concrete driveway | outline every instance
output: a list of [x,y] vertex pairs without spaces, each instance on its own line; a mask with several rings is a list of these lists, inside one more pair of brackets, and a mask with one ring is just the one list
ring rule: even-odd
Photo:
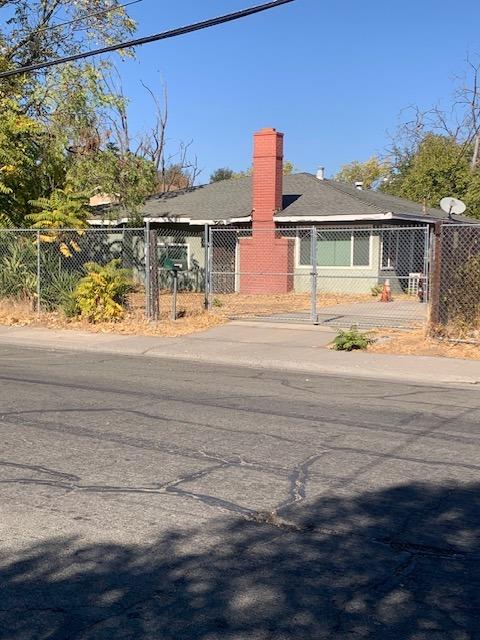
[[[428,305],[414,300],[395,300],[389,303],[382,303],[373,297],[371,301],[365,302],[344,303],[325,307],[318,307],[318,324],[325,326],[330,326],[336,328],[348,328],[355,325],[362,329],[383,328],[396,328],[405,329],[423,325],[427,322],[428,310]],[[310,311],[292,311],[259,316],[254,319],[259,321],[278,322],[291,322],[312,323]],[[246,320],[253,320],[250,315]],[[238,316],[237,321],[242,319]]]
[[385,640],[472,640],[479,637],[480,551],[480,399],[478,390],[331,377],[104,354],[59,352],[0,347],[0,505],[0,640],[54,639],[287,640],[362,638]]

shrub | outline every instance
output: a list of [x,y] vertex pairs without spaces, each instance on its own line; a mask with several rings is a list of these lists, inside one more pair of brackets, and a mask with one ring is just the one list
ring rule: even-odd
[[443,302],[447,310],[449,321],[458,326],[464,326],[465,329],[476,329],[480,327],[480,253],[471,257],[462,264],[453,272],[452,283],[444,297]]
[[133,290],[133,283],[127,270],[119,267],[120,261],[116,259],[103,266],[92,262],[84,265],[87,274],[82,277],[75,289],[73,296],[74,303],[78,308],[78,314],[94,323],[105,321],[116,321],[122,318],[123,314],[126,295]]
[[361,350],[366,349],[368,345],[373,343],[374,339],[366,333],[360,332],[356,326],[352,326],[349,330],[341,330],[334,340],[332,344],[334,350],[345,350],[343,351]]
[[59,308],[63,310],[68,317],[75,315],[75,309],[76,305],[74,297],[74,293],[79,282],[80,276],[79,272],[71,272],[64,270],[54,270],[48,273],[48,277],[42,282],[41,291],[41,303],[49,310],[53,310]]
[[15,238],[11,238],[11,243],[2,247],[5,251],[0,263],[0,298],[29,299],[35,298],[37,285],[36,266],[36,249],[33,243],[23,239],[15,241]]

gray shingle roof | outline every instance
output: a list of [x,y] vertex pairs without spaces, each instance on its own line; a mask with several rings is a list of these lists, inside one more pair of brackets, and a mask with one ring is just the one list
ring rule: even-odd
[[[283,210],[277,214],[277,218],[288,217],[316,218],[324,216],[362,216],[391,213],[400,218],[422,218],[433,220],[440,220],[449,217],[442,210],[429,208],[424,212],[422,205],[375,191],[359,190],[352,186],[328,180],[321,181],[311,174],[300,173],[284,177],[283,195]],[[141,210],[143,216],[153,218],[167,218],[180,221],[184,218],[194,221],[225,221],[235,218],[251,216],[251,177],[223,181],[193,188],[187,191],[174,192],[149,199]]]

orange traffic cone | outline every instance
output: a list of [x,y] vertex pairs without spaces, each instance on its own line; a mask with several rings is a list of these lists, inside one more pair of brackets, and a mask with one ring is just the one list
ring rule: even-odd
[[384,284],[380,298],[380,302],[392,302],[392,296],[391,292],[390,281],[387,279]]

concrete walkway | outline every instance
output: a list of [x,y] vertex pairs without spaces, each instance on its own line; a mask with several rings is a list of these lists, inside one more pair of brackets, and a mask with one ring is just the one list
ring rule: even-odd
[[[338,304],[326,307],[318,307],[318,323],[327,327],[342,328],[348,328],[355,325],[364,330],[375,328],[410,328],[424,325],[427,319],[427,305],[414,300],[396,300],[387,304],[379,303],[378,299],[372,298],[371,301]],[[257,321],[280,322],[311,323],[311,313],[306,311],[279,313],[253,318]]]
[[142,356],[210,363],[303,372],[313,374],[327,374],[347,377],[356,376],[389,380],[414,381],[428,383],[457,384],[480,384],[480,361],[416,356],[401,356],[362,352],[335,352],[324,348],[337,333],[324,327],[249,322],[233,322],[201,333],[175,338],[94,333],[70,330],[59,330],[25,327],[0,327],[0,345],[12,345],[59,350],[82,351]]

